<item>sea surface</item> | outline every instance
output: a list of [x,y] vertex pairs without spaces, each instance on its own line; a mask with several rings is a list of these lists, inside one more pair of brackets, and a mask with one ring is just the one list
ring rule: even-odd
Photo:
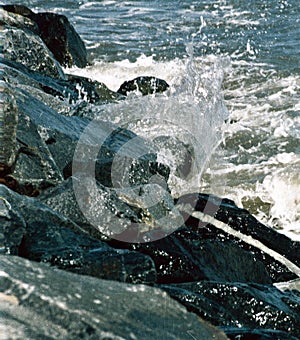
[[[178,196],[184,192],[199,191],[233,199],[239,207],[245,207],[261,221],[296,240],[300,239],[300,0],[193,0],[125,1],[29,0],[12,2],[28,6],[35,11],[50,11],[66,15],[86,44],[91,65],[83,69],[73,68],[65,71],[104,82],[110,89],[115,90],[125,81],[144,75],[155,76],[166,80],[171,86],[167,94],[143,97],[136,94],[131,96],[124,102],[99,106],[96,115],[124,126],[149,139],[159,141],[161,149],[159,157],[173,168],[180,157],[180,146],[189,145],[194,164],[189,175],[184,179],[173,171],[170,182],[173,194]],[[12,1],[1,1],[6,5]]]

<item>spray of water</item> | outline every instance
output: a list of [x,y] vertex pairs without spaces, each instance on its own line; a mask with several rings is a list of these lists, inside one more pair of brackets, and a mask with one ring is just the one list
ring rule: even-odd
[[[170,176],[166,185],[171,191],[173,197],[179,196],[185,193],[200,191],[201,177],[208,161],[222,137],[221,127],[228,116],[228,112],[224,104],[221,86],[225,71],[229,66],[229,60],[213,57],[209,59],[194,58],[193,39],[199,33],[206,24],[202,18],[200,30],[192,37],[191,42],[187,44],[186,50],[188,54],[180,77],[171,82],[169,90],[162,94],[156,94],[145,96],[138,92],[132,93],[125,100],[115,103],[90,107],[85,114],[95,122],[99,120],[115,123],[120,127],[128,129],[147,140],[154,146],[158,162],[167,165],[170,169]],[[126,168],[120,173],[120,167],[112,167],[111,177],[115,192],[124,196],[126,201],[128,194],[128,183],[122,179],[126,174]],[[154,226],[174,225],[172,229],[164,230],[164,236],[182,225],[183,221],[178,216],[178,210],[170,208],[170,214],[162,220],[154,222]],[[92,123],[79,141],[77,151],[80,159],[86,154],[86,144],[91,134],[88,130],[97,128]],[[143,202],[140,202],[141,198],[136,195],[134,188],[129,188],[129,201],[133,197],[136,204],[145,204],[153,201],[151,187],[146,187],[150,190],[144,195]],[[96,226],[97,222],[93,218],[95,212],[87,210],[84,204],[82,209],[86,217]],[[116,217],[106,211],[108,229],[113,225],[118,225]],[[95,193],[94,201],[100,203],[104,198],[97,194],[96,182],[92,180],[91,184],[94,189],[89,191]],[[80,181],[74,183],[77,194],[77,199],[80,205],[83,188],[76,186]],[[131,148],[131,144],[138,142],[139,138],[134,138],[123,145],[122,149]],[[146,226],[139,223],[136,227],[143,231]],[[106,138],[97,142],[99,150]],[[109,233],[110,238],[119,231],[114,230]],[[161,197],[167,197],[167,193],[164,188]],[[94,168],[92,166],[89,178],[93,176]],[[96,160],[96,154],[89,157]],[[116,163],[119,156],[115,155]],[[149,76],[154,74],[139,74]],[[127,226],[120,226],[120,230]],[[168,201],[163,198],[164,204]]]

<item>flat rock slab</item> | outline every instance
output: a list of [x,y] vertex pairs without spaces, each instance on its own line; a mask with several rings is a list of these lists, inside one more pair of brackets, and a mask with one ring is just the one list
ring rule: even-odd
[[0,289],[0,295],[2,319],[2,331],[6,339],[111,339],[195,339],[199,340],[216,339],[228,339],[222,332],[189,312],[160,289],[142,285],[131,285],[97,279],[91,277],[78,275],[51,268],[39,263],[34,263],[24,259],[12,256],[1,256]]

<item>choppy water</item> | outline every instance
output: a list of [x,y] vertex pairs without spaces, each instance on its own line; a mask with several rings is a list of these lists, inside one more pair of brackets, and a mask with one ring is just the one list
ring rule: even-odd
[[[162,136],[170,136],[192,146],[194,150],[195,165],[190,176],[183,180],[175,174],[171,183],[174,194],[194,190],[211,193],[231,198],[240,206],[250,210],[258,219],[300,241],[300,0],[216,0],[196,1],[190,0],[136,1],[53,1],[31,0],[26,1],[14,1],[37,11],[52,11],[66,15],[84,40],[90,55],[91,66],[84,69],[73,69],[68,71],[102,81],[113,90],[117,90],[123,81],[142,75],[153,75],[167,80],[172,87],[168,94],[156,97],[134,97],[123,103],[98,107],[101,117],[128,126],[141,135],[165,142]],[[176,160],[178,143],[175,148],[169,138],[162,148],[161,155],[171,166]],[[225,119],[231,123],[224,124]]]

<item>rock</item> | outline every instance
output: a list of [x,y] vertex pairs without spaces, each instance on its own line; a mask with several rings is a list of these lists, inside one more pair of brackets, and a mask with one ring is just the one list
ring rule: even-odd
[[[10,92],[14,98],[18,117],[18,121],[16,134],[13,138],[15,144],[17,141],[17,148],[18,152],[14,166],[11,172],[12,180],[16,182],[16,188],[13,190],[26,194],[33,194],[35,190],[43,190],[43,188],[57,184],[62,180],[62,176],[53,159],[47,147],[46,143],[42,140],[38,126],[34,124],[32,120],[25,114],[23,108],[29,112],[39,112],[43,114],[50,109],[40,102],[35,100],[36,105],[34,109],[33,97],[26,97],[26,93],[13,88],[7,84],[5,85],[6,91]],[[11,104],[11,98],[3,97],[6,106]],[[30,101],[33,106],[26,104]],[[22,107],[20,104],[22,101]]]
[[145,95],[157,93],[161,93],[165,91],[169,88],[169,86],[166,81],[163,80],[158,78],[146,76],[141,76],[129,81],[125,81],[120,87],[117,92],[123,95],[127,95],[129,92],[133,92],[138,91],[142,93],[142,95]]
[[271,329],[259,329],[237,328],[227,327],[222,329],[226,330],[225,331],[227,336],[231,339],[264,340],[297,340],[299,339],[295,337],[286,332],[279,331]]
[[283,332],[283,337],[276,337],[276,331],[272,339],[292,339],[300,336],[300,293],[296,291],[281,292],[272,285],[262,285],[251,283],[227,283],[202,281],[203,282],[195,282],[160,286],[165,290],[174,298],[184,304],[188,310],[194,312],[217,326],[222,328],[229,337],[234,339],[239,336],[246,339],[246,333],[250,334],[249,339],[269,339],[271,334],[275,330]]
[[23,238],[20,246],[18,255],[34,261],[49,263],[55,267],[79,274],[92,276],[104,279],[132,283],[138,283],[153,284],[156,280],[156,272],[154,264],[150,257],[137,252],[122,250],[116,250],[97,240],[74,232],[67,228],[44,225],[39,225],[35,227],[30,226]]
[[[288,239],[283,235],[275,233],[279,246],[265,242],[266,237],[268,237],[269,228],[262,225],[245,210],[237,208],[234,203],[226,199],[221,199],[212,195],[198,194],[181,196],[175,203],[176,209],[180,211],[186,224],[163,239],[147,244],[121,244],[115,240],[108,240],[109,245],[138,251],[148,255],[154,260],[157,270],[158,283],[168,283],[207,280],[223,282],[249,282],[267,284],[291,280],[300,276],[300,270],[297,265],[299,257],[299,244]],[[221,212],[227,216],[228,225],[211,216],[222,216]],[[290,249],[283,250],[284,242]]]
[[[154,184],[146,184],[124,189],[116,190],[118,197],[135,209],[138,209],[140,220],[137,226],[138,230],[141,235],[137,235],[136,242],[150,242],[168,235],[172,233],[182,225],[184,221],[180,213],[176,208],[174,204],[174,200],[166,188],[161,185],[153,183]],[[130,240],[125,238],[124,241],[130,242]],[[161,236],[157,236],[161,233]]]
[[109,90],[105,84],[84,77],[72,75],[68,75],[68,85],[73,84],[78,93],[78,98],[91,103],[95,103],[100,101],[102,102],[120,99],[124,98],[123,96],[116,92]]
[[18,195],[0,184],[0,226],[1,242],[0,247],[2,253],[18,255],[39,262],[46,262],[59,268],[85,275],[89,275],[101,278],[134,283],[142,283],[153,284],[156,280],[156,271],[153,262],[150,257],[131,251],[114,249],[102,242],[91,237],[71,220],[55,212],[38,200]]
[[195,151],[193,146],[189,144],[185,144],[176,137],[172,136],[159,136],[153,139],[153,143],[158,147],[160,154],[170,162],[169,166],[173,171],[175,176],[186,180],[190,178],[193,172],[193,167],[195,163]]
[[14,13],[21,16],[28,17],[33,17],[35,13],[28,8],[28,7],[21,5],[2,5],[1,7],[6,11],[10,13]]
[[53,13],[37,13],[34,18],[38,25],[41,33],[41,37],[48,47],[52,52],[61,65],[70,67],[74,65],[81,67],[85,67],[87,64],[87,52],[84,43],[68,20],[66,16]]
[[[20,81],[24,83],[13,88],[9,84],[5,85],[15,98],[19,121],[17,128],[17,146],[20,152],[12,176],[25,187],[29,182],[39,191],[43,190],[42,187],[47,187],[58,184],[63,180],[62,173],[66,178],[71,175],[72,163],[74,159],[73,167],[75,172],[86,172],[96,157],[96,178],[102,185],[122,187],[147,183],[155,176],[167,182],[168,168],[156,162],[155,147],[130,131],[107,122],[95,121],[78,117],[67,117],[58,113],[40,100],[31,95],[28,91],[32,92],[32,87],[41,85],[41,79],[36,80],[36,76],[30,78],[26,73]],[[11,79],[14,73],[10,67],[5,64],[5,72],[10,72],[9,79]],[[92,149],[95,153],[91,162],[90,153]],[[46,96],[41,94],[41,90],[37,90],[42,100]],[[75,150],[79,150],[73,157]],[[59,107],[64,109],[63,105]]]
[[11,169],[15,162],[17,155],[16,138],[18,119],[18,109],[12,91],[7,87],[2,80],[0,83],[0,108],[1,106],[0,115],[0,177],[4,176],[11,172]]
[[273,282],[288,281],[300,276],[300,271],[299,267],[300,261],[300,243],[293,241],[284,235],[279,233],[273,229],[264,225],[255,219],[247,210],[238,208],[233,201],[206,194],[188,194],[179,198],[176,203],[176,207],[183,213],[186,225],[194,229],[199,229],[203,224],[212,234],[224,243],[226,239],[231,240],[237,244],[242,248],[254,254],[256,259],[263,262]]
[[8,12],[15,13],[27,17],[36,23],[39,29],[39,35],[61,65],[70,67],[74,65],[81,67],[85,67],[87,64],[87,52],[84,43],[68,20],[66,16],[53,13],[35,13],[26,7],[17,5],[5,5],[1,7]]
[[4,6],[0,7],[0,21],[1,25],[15,27],[21,29],[26,29],[31,31],[34,33],[39,34],[39,29],[37,24],[32,20],[28,17],[22,15],[33,15],[33,12],[26,7],[24,6],[17,6],[20,8],[20,12],[21,12],[21,8],[23,8],[23,14],[19,13],[15,13],[9,12],[2,7]]
[[131,207],[119,199],[116,193],[112,190],[103,186],[99,183],[95,183],[84,175],[80,176],[79,173],[75,178],[70,178],[54,188],[49,188],[37,198],[55,211],[70,219],[79,225],[91,235],[97,239],[106,240],[110,237],[115,236],[127,230],[133,222],[138,222],[139,218],[137,213],[131,209]]
[[67,114],[71,111],[70,103],[78,100],[78,95],[74,88],[66,86],[67,82],[56,78],[52,78],[32,71],[24,65],[0,57],[3,78],[5,82],[28,92],[33,96],[51,108],[63,114]]
[[53,109],[70,116],[70,111],[74,108],[70,105],[74,104],[79,105],[83,103],[105,103],[123,98],[122,96],[115,92],[111,91],[102,83],[94,82],[87,78],[75,76],[68,76],[68,79],[63,79],[51,78],[45,75],[30,71],[28,68],[20,64],[1,57],[1,64],[3,68],[3,77],[11,84],[15,84],[22,88],[27,89],[30,93]]
[[181,225],[183,221],[181,216],[174,206],[173,200],[169,193],[156,184],[150,184],[133,187],[129,189],[115,190],[105,187],[98,182],[94,188],[93,182],[86,177],[78,174],[74,177],[70,178],[54,188],[47,189],[37,198],[46,204],[54,210],[75,222],[79,225],[91,235],[96,238],[106,241],[110,238],[117,239],[124,242],[148,242],[154,239],[165,237]]
[[82,276],[51,268],[43,264],[35,263],[13,256],[1,256],[0,290],[1,312],[3,320],[2,331],[10,339],[18,339],[22,338],[41,339],[53,338],[58,339],[161,339],[187,339],[196,338],[200,340],[206,340],[215,338],[221,340],[226,339],[224,333],[196,316],[188,312],[178,303],[168,297],[166,293],[159,289],[143,285],[134,285],[102,280],[86,276]]
[[19,29],[14,27],[4,26],[2,33],[3,40],[2,38],[3,57],[18,62],[26,66],[31,70],[42,73],[49,76],[64,79],[64,74],[61,67],[47,47],[39,36],[29,30]]
[[109,244],[116,247],[123,247],[141,252],[148,255],[154,260],[157,270],[158,283],[163,283],[184,282],[202,280],[210,280],[228,282],[251,282],[270,283],[271,281],[262,261],[257,261],[251,253],[244,250],[232,242],[223,242],[220,240],[215,240],[216,235],[209,235],[204,228],[197,231],[193,231],[186,227],[181,228],[164,238],[148,244],[139,244],[135,245],[127,244],[123,245],[114,240],[108,241]]
[[78,225],[55,212],[45,205],[33,198],[31,198],[15,193],[5,186],[0,184],[0,202],[1,238],[0,236],[1,243],[0,247],[2,252],[6,254],[18,255],[20,246],[23,238],[27,231],[28,226],[33,225],[53,225],[68,228],[76,232],[85,232]]
[[[95,178],[104,186],[116,188],[123,188],[149,183],[153,178],[159,182],[166,182],[169,175],[169,170],[167,166],[156,162],[156,150],[154,145],[130,131],[107,122],[98,119],[92,121],[81,136],[76,148],[73,159],[63,168],[64,178],[68,178],[71,174],[84,173],[91,177],[95,174]],[[57,147],[57,142],[55,145],[51,145],[51,149]],[[53,155],[58,154],[54,150]],[[75,119],[76,117],[70,117]]]

